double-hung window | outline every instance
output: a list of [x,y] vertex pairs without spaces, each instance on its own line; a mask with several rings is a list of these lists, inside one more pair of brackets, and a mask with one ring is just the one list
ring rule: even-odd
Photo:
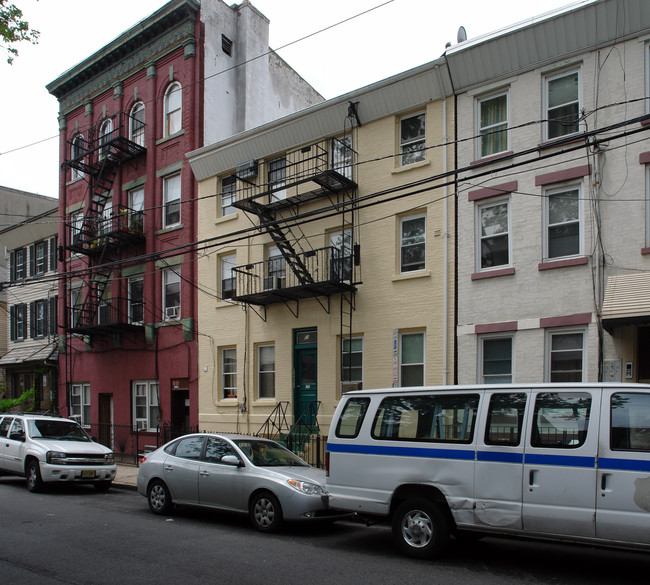
[[164,137],[170,136],[182,130],[182,91],[180,83],[172,83],[167,90],[164,100]]
[[496,202],[490,202],[477,208],[478,234],[478,240],[479,266],[481,270],[509,265],[511,263],[510,256],[510,236],[509,203],[506,199]]
[[140,146],[144,146],[145,138],[145,107],[142,102],[138,102],[132,107],[129,120],[129,135],[131,141]]
[[91,401],[90,384],[84,383],[72,383],[70,390],[70,418],[74,420],[81,425],[90,425],[90,413]]
[[143,232],[144,214],[144,187],[140,187],[129,191],[129,204],[130,212],[129,227],[139,233]]
[[135,428],[139,430],[156,430],[159,423],[159,385],[158,381],[151,380],[133,381],[133,423]]
[[20,248],[13,251],[11,262],[11,281],[22,280],[26,278],[27,272],[27,248]]
[[331,233],[329,238],[330,242],[330,279],[340,281],[351,281],[352,277],[352,235],[350,229],[342,231]]
[[31,252],[33,256],[31,260],[30,271],[31,275],[43,275],[48,269],[48,241],[42,241],[35,244],[31,248]]
[[512,382],[513,374],[512,364],[513,336],[505,337],[486,337],[480,338],[480,369],[479,383],[488,384],[506,384]]
[[71,149],[71,160],[77,164],[71,167],[71,180],[77,180],[84,177],[84,172],[78,167],[83,166],[84,162],[83,157],[86,151],[84,136],[78,133],[72,140]]
[[424,385],[424,370],[425,340],[424,333],[405,333],[400,335],[400,386],[403,387]]
[[270,194],[270,203],[286,199],[287,194],[284,188],[286,180],[286,176],[287,162],[286,157],[282,156],[269,162],[268,173],[268,179]]
[[231,299],[235,294],[235,289],[236,285],[235,276],[233,269],[236,265],[236,254],[229,254],[224,256],[220,257],[220,280],[221,284],[220,289],[222,300],[227,299]]
[[422,270],[425,270],[426,248],[426,215],[402,217],[400,223],[400,272],[404,273]]
[[284,257],[277,246],[270,246],[267,250],[267,275],[264,279],[264,290],[274,290],[284,288],[286,283],[286,262]]
[[554,383],[582,382],[585,369],[585,342],[586,332],[583,328],[579,330],[550,330],[546,332],[546,381]]
[[164,178],[163,183],[163,196],[164,200],[163,217],[163,227],[170,227],[180,224],[181,218],[181,174],[176,174]]
[[108,118],[102,123],[100,127],[99,142],[99,159],[102,160],[109,154],[110,143],[112,139],[113,125],[112,119]]
[[547,77],[545,81],[546,89],[546,116],[547,120],[546,133],[546,138],[550,140],[578,132],[579,128],[580,102],[579,79],[579,71],[575,70]]
[[27,309],[25,304],[18,304],[10,307],[10,337],[12,341],[21,341],[26,338],[27,322]]
[[236,378],[237,368],[237,357],[236,348],[224,348],[221,352],[221,373],[223,398],[236,398],[237,394],[237,382]]
[[405,117],[400,120],[400,142],[401,164],[403,166],[425,160],[425,114],[421,113],[413,116]]
[[166,320],[175,319],[180,319],[181,311],[181,288],[180,267],[170,268],[163,271],[163,305],[164,317]]
[[129,278],[128,283],[129,322],[132,324],[140,324],[144,322],[144,305],[143,288],[144,280],[143,276],[137,276]]
[[503,93],[499,95],[487,97],[478,101],[479,117],[480,157],[485,157],[494,155],[508,150],[508,93]]
[[355,337],[351,338],[345,338],[341,340],[341,379],[343,392],[348,388],[360,389],[363,381],[363,337]]
[[275,398],[275,345],[263,345],[258,347],[258,398]]
[[44,337],[48,331],[48,304],[47,300],[38,300],[30,304],[31,335],[32,337],[39,338]]
[[331,142],[331,168],[338,172],[346,178],[352,180],[353,162],[352,138],[349,136],[339,138],[333,138]]
[[546,228],[545,257],[549,259],[579,255],[581,251],[581,213],[580,190],[579,186],[566,187],[545,191],[545,218]]
[[236,177],[232,175],[222,179],[222,188],[220,200],[221,206],[221,216],[224,217],[236,213],[236,208],[232,205],[236,200]]

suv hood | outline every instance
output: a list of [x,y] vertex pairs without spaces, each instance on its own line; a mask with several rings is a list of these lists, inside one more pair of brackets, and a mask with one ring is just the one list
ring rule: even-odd
[[112,451],[103,445],[94,442],[76,441],[53,439],[45,439],[40,438],[36,439],[32,439],[32,442],[41,446],[48,451],[57,451],[66,453],[85,454],[93,455],[110,453]]

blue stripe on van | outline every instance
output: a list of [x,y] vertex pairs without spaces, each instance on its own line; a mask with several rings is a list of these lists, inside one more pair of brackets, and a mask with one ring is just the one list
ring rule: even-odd
[[525,453],[525,463],[535,465],[547,465],[573,467],[595,468],[596,461],[595,457],[590,457],[567,455],[543,454],[539,454]]
[[474,460],[474,449],[447,449],[420,447],[392,446],[382,445],[340,444],[327,443],[327,450],[331,452],[363,454],[418,457],[425,458],[457,459],[462,460]]
[[496,462],[515,463],[519,464],[523,463],[523,453],[519,452],[508,452],[486,451],[479,451],[477,454],[477,461]]
[[599,458],[599,469],[606,469],[628,471],[635,471],[650,472],[650,461],[646,460],[635,460],[612,458]]

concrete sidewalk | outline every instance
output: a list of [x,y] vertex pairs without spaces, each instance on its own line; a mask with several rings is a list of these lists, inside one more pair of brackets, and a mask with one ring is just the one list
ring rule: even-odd
[[118,463],[116,477],[112,483],[112,487],[117,488],[135,490],[137,489],[137,477],[139,468],[135,465],[133,465]]

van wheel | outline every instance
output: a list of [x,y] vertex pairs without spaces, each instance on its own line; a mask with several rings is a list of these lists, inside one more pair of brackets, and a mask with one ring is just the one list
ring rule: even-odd
[[392,525],[392,535],[397,548],[404,554],[413,558],[431,558],[440,554],[448,542],[450,533],[450,527],[448,519],[441,507],[424,499],[414,499],[403,502],[397,509],[393,516]]
[[37,460],[32,459],[28,462],[27,467],[26,480],[28,491],[36,493],[42,491],[43,487],[43,483],[40,471],[40,467]]

